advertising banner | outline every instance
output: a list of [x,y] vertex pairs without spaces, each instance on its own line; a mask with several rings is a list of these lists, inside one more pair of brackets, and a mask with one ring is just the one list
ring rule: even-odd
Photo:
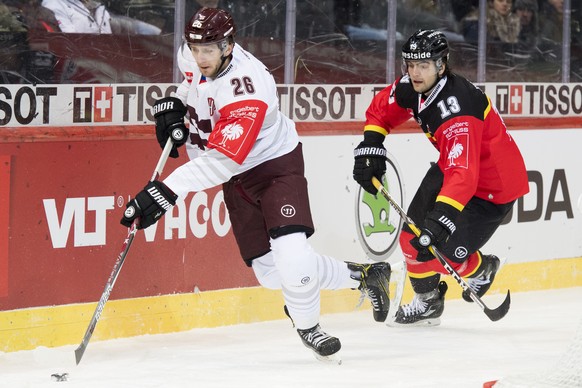
[[[150,178],[162,150],[154,140],[18,143],[0,144],[0,226],[0,304],[3,310],[27,307],[85,302],[98,300],[127,234],[127,229],[119,223],[127,200],[143,188]],[[146,230],[138,232],[111,298],[115,299],[241,287],[257,285],[252,272],[241,260],[232,234],[221,191],[218,187],[204,192],[194,193],[178,203],[160,222]],[[169,171],[185,158],[178,160],[170,159],[165,170]]]
[[[118,223],[127,201],[146,185],[161,152],[153,133],[151,106],[157,98],[170,95],[177,87],[170,84],[122,84],[114,85],[0,85],[0,302],[1,310],[97,301],[128,231]],[[582,142],[582,131],[534,124],[558,122],[566,118],[575,124],[582,110],[582,86],[575,84],[489,84],[482,86],[505,118],[522,119],[525,127],[514,126],[510,128],[526,159],[531,191],[517,203],[512,213],[487,247],[517,263],[580,256],[582,224],[576,204],[582,200],[582,182],[576,168],[582,161],[576,146]],[[396,237],[399,221],[395,214],[361,192],[352,178],[353,150],[360,140],[365,108],[383,85],[279,85],[281,110],[298,122],[304,136],[312,123],[332,130],[333,135],[302,137],[316,232],[310,240],[316,250],[343,260],[365,260],[367,256],[390,260],[401,259]],[[221,189],[192,193],[154,226],[138,233],[111,299],[257,286],[252,270],[243,264],[231,231]],[[385,144],[390,154],[389,174],[390,188],[406,208],[436,152],[417,129],[390,134]],[[167,163],[166,173],[187,160],[184,155]],[[51,141],[44,141],[52,133]]]
[[[170,95],[177,89],[175,84],[117,84],[109,85],[0,85],[0,127],[40,126],[125,125],[147,124],[153,121],[152,106],[157,99]],[[385,85],[279,85],[278,89],[281,111],[297,122],[340,122],[363,121],[366,108],[375,94],[382,90]],[[505,118],[552,118],[577,117],[582,113],[582,84],[521,83],[517,84],[486,84],[480,86],[488,95]]]

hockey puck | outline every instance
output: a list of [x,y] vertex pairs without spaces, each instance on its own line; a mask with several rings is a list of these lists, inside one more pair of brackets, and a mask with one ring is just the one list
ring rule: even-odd
[[55,373],[51,375],[51,380],[58,382],[67,381],[68,379],[69,374],[67,373]]

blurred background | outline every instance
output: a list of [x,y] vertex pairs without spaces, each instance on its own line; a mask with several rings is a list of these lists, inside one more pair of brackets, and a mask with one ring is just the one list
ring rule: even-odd
[[[182,42],[184,24],[200,6],[220,7],[228,10],[234,17],[238,30],[236,40],[268,66],[279,84],[382,84],[390,82],[400,75],[400,48],[405,39],[418,28],[440,29],[448,36],[451,47],[451,63],[454,70],[475,82],[582,82],[582,53],[580,23],[582,14],[579,0],[274,0],[270,1],[210,0],[0,0],[0,84],[146,83],[180,82],[181,77],[176,65],[175,54]],[[59,20],[62,9],[77,13],[77,25],[84,26],[75,31]]]

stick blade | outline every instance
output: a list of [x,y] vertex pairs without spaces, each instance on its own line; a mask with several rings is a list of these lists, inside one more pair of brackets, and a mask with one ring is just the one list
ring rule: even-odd
[[510,292],[508,289],[505,299],[501,305],[495,309],[491,309],[487,308],[484,309],[485,314],[492,320],[490,321],[497,321],[501,319],[506,315],[509,310],[511,301],[510,300]]
[[82,343],[75,351],[76,366],[77,364],[78,366],[83,356],[87,346],[85,343]]

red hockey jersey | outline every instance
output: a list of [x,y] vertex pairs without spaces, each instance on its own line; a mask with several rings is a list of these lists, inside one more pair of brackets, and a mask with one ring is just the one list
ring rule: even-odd
[[529,190],[527,174],[523,158],[515,142],[508,132],[503,120],[487,95],[463,77],[454,74],[441,78],[429,96],[424,96],[414,91],[408,76],[404,76],[376,95],[367,110],[365,131],[375,131],[386,135],[411,117],[416,120],[428,138],[440,153],[438,164],[444,175],[444,183],[436,201],[446,202],[461,210],[473,196],[498,204],[508,203],[526,194]]

